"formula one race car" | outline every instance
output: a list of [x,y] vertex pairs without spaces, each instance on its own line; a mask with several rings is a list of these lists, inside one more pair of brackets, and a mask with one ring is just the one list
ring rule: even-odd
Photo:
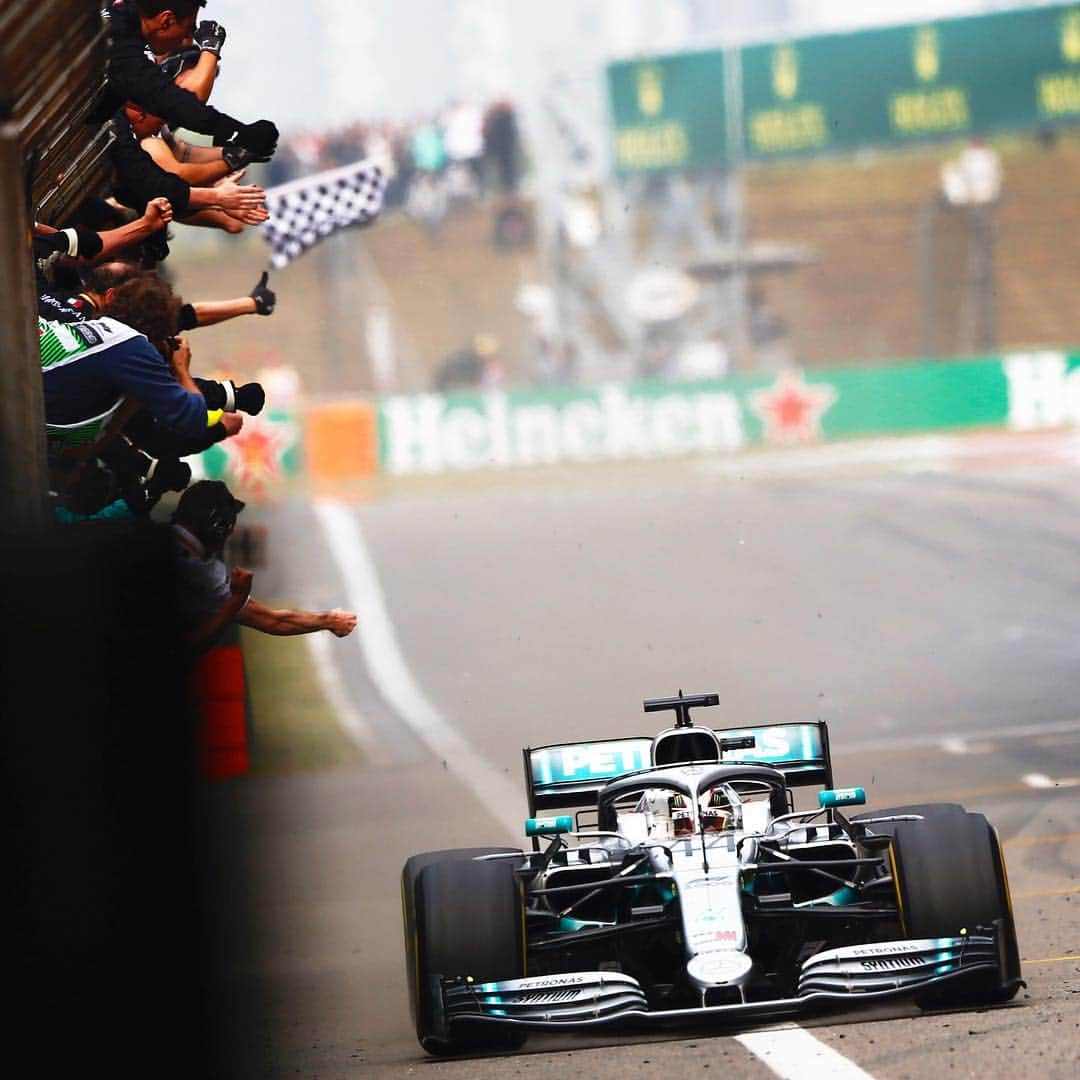
[[[690,709],[718,704],[717,694],[682,695],[644,701],[645,711],[675,710],[677,724],[655,736],[524,749],[531,849],[479,848],[414,854],[403,867],[402,886],[408,984],[418,1039],[427,1052],[449,1054],[519,1046],[529,1029],[583,1028],[621,1022],[641,1025],[709,1017],[778,1017],[833,1003],[874,1001],[907,993],[922,1007],[1005,1002],[1023,985],[1006,873],[997,832],[985,817],[955,804],[910,805],[848,817],[840,809],[865,803],[863,788],[834,789],[827,729],[823,721],[716,731],[692,724]],[[815,807],[796,810],[793,788],[820,787]],[[537,818],[536,813],[572,809],[573,814]]]

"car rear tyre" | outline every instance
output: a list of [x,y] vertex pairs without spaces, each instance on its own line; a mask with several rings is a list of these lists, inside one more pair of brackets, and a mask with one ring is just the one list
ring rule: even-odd
[[438,977],[469,976],[480,982],[521,977],[525,973],[523,911],[520,887],[514,873],[514,860],[480,862],[452,857],[420,868],[413,891],[410,993],[418,1038],[424,1049],[433,1054],[444,1055],[518,1048],[525,1040],[525,1031],[482,1022],[447,1028],[442,1015]]
[[973,973],[968,979],[955,979],[923,992],[915,999],[924,1008],[971,1004],[991,1004],[1010,1000],[1019,989],[1020,961],[1006,873],[996,830],[982,814],[949,812],[924,815],[924,821],[895,823],[891,843],[903,929],[909,939],[952,937],[997,924],[1001,937],[1002,971]]

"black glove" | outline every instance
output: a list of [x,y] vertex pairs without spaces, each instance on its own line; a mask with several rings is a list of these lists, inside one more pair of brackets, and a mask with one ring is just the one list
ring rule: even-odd
[[148,496],[155,501],[166,491],[183,491],[190,483],[192,474],[190,466],[179,458],[163,458],[157,460],[149,475],[143,481]]
[[267,287],[268,272],[264,271],[257,284],[249,295],[255,300],[257,314],[267,316],[273,313],[276,302],[276,294]]
[[253,416],[258,414],[265,405],[265,392],[260,383],[252,382],[236,388],[235,393],[236,409]]
[[241,124],[234,128],[219,142],[215,137],[215,144],[225,146],[242,147],[263,160],[269,160],[276,149],[279,136],[278,128],[270,120],[260,120],[250,124]]
[[222,149],[222,158],[232,171],[243,169],[249,164],[256,162],[264,162],[270,160],[270,155],[262,156],[257,156],[251,151],[239,146],[227,146]]
[[226,30],[222,25],[211,19],[200,22],[194,33],[193,40],[200,50],[212,52],[216,56],[220,58],[221,49],[226,38]]
[[162,60],[158,66],[169,78],[175,81],[182,71],[196,62],[201,54],[201,50],[196,44],[181,49]]

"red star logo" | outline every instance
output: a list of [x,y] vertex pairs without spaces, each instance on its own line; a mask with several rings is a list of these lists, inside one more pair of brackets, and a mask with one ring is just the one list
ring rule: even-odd
[[226,471],[238,487],[248,489],[260,494],[265,493],[266,488],[281,477],[284,454],[295,444],[297,432],[291,422],[247,416],[240,432],[219,443],[228,456]]
[[812,442],[821,436],[820,426],[823,415],[831,407],[837,396],[835,389],[827,384],[807,384],[801,371],[789,369],[781,372],[773,386],[752,392],[749,396],[750,407],[763,423],[765,441],[774,443]]

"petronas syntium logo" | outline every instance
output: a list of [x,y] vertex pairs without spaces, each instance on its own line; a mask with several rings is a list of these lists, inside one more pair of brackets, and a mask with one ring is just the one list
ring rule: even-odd
[[916,31],[913,50],[913,63],[914,71],[918,79],[923,82],[933,81],[938,75],[940,67],[940,51],[938,33],[935,27],[921,27]]
[[792,45],[782,45],[775,48],[773,52],[771,65],[773,90],[775,95],[782,100],[789,100],[797,94],[799,74],[797,53]]
[[663,107],[663,87],[661,71],[658,65],[642,65],[637,70],[637,99],[640,112],[647,117],[653,117],[660,113]]
[[1080,11],[1070,10],[1063,17],[1061,21],[1061,50],[1063,58],[1070,63],[1080,62]]

